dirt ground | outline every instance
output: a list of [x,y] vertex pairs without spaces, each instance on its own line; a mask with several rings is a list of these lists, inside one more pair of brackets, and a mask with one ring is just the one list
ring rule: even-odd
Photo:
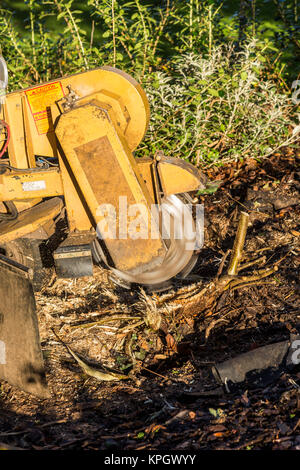
[[[193,273],[185,280],[176,282],[171,292],[149,295],[138,289],[127,291],[114,284],[105,269],[95,267],[95,277],[76,280],[56,280],[53,267],[46,268],[48,283],[36,296],[42,346],[51,398],[43,401],[20,391],[4,382],[0,383],[0,444],[23,449],[172,450],[233,449],[300,449],[300,366],[281,371],[276,377],[259,387],[249,381],[238,386],[225,387],[218,383],[211,372],[211,365],[264,345],[288,339],[291,333],[300,332],[299,266],[300,262],[300,191],[299,150],[286,149],[282,153],[260,163],[253,160],[205,170],[208,178],[222,182],[216,193],[203,195],[200,199],[205,205],[205,244]],[[276,272],[252,284],[225,290],[212,288],[199,300],[198,293],[220,276],[220,266],[223,259],[223,273],[227,269],[229,257],[225,258],[226,252],[232,247],[241,209],[251,214],[245,248],[245,262],[261,257],[259,269],[279,268]],[[128,375],[128,380],[101,382],[85,374],[63,345],[54,335],[52,329],[75,351],[85,358]],[[253,276],[258,268],[252,264],[243,273]]]

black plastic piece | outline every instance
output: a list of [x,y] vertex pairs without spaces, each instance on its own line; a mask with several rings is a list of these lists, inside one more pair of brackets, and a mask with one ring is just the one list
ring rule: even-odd
[[87,276],[93,276],[93,263],[92,258],[91,245],[89,242],[89,236],[71,235],[64,241],[54,253],[54,257],[57,276],[61,278],[77,278]]

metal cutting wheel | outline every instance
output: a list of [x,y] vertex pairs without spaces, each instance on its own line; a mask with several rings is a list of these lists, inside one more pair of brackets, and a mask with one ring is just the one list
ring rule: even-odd
[[[168,214],[171,220],[170,229],[165,230],[169,241],[169,245],[167,253],[161,265],[152,270],[137,274],[121,271],[109,266],[114,276],[113,280],[123,287],[129,288],[133,284],[141,285],[146,287],[148,291],[160,291],[168,289],[172,286],[171,280],[175,277],[184,278],[189,274],[196,264],[198,257],[195,253],[196,237],[196,228],[192,213],[189,211],[185,210],[185,204],[181,198],[172,194],[162,200],[163,208],[164,206],[163,217]],[[103,262],[107,265],[99,239],[96,239],[93,243],[93,256],[97,264]],[[183,210],[186,216],[183,217]],[[182,236],[178,237],[179,232]]]

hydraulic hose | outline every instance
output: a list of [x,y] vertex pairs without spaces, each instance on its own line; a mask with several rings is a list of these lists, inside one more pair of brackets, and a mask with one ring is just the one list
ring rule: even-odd
[[0,211],[0,221],[9,220],[13,220],[17,219],[18,215],[18,211],[15,205],[12,201],[2,201],[7,210],[7,213],[1,213]]

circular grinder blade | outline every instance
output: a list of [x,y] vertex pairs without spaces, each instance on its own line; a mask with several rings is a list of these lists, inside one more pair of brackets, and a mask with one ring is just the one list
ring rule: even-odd
[[[152,291],[164,290],[170,288],[172,284],[168,281],[182,273],[184,278],[192,270],[195,264],[195,257],[194,250],[196,242],[196,231],[192,213],[178,196],[172,195],[162,199],[162,223],[164,226],[164,218],[170,220],[170,224],[165,228],[165,234],[169,244],[168,250],[164,259],[161,265],[152,270],[137,274],[121,271],[109,266],[109,268],[114,275],[114,283],[119,281],[122,287],[126,286],[130,288],[131,284],[136,284],[145,286]],[[103,257],[103,253],[98,239],[95,239],[93,246],[94,259],[99,263],[100,259],[107,264],[106,260]]]

